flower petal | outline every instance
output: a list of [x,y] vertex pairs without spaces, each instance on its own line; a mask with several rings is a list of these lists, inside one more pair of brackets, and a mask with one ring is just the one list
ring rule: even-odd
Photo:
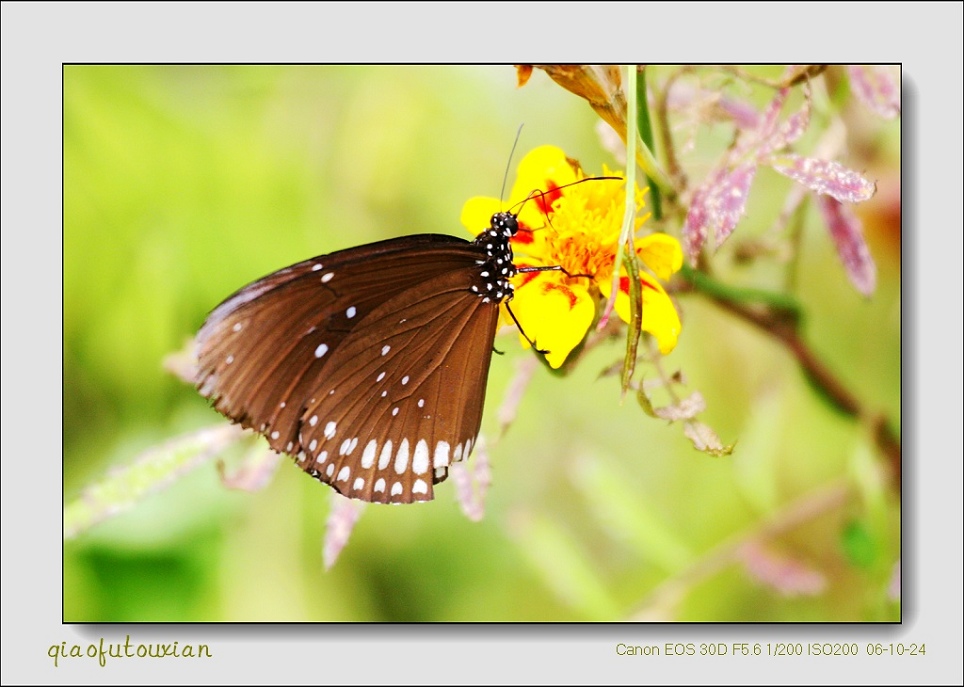
[[[587,290],[580,285],[570,285],[547,274],[533,280],[515,291],[515,296],[511,303],[512,310],[526,334],[539,348],[547,350],[546,359],[553,368],[559,368],[573,349],[583,340],[591,325],[595,315],[595,305]],[[521,335],[524,345],[528,344]]]
[[658,278],[665,281],[681,268],[683,259],[682,249],[678,241],[673,237],[663,233],[654,233],[636,240],[636,253],[647,267],[655,273]]
[[558,147],[546,145],[533,149],[521,160],[517,170],[517,177],[511,193],[511,204],[517,204],[531,197],[534,202],[525,204],[519,211],[519,220],[533,228],[539,228],[545,224],[544,216],[551,210],[552,203],[560,197],[561,193],[557,189],[580,178],[563,151]]
[[496,198],[478,196],[469,199],[463,206],[460,218],[461,223],[474,235],[478,235],[490,227],[492,216],[502,210],[502,203]]

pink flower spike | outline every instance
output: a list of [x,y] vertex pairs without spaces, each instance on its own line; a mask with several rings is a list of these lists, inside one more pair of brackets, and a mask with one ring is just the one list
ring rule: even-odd
[[741,100],[723,95],[719,99],[717,106],[721,111],[731,118],[738,128],[749,129],[756,127],[759,123],[760,114],[753,106],[746,102]]
[[893,119],[901,114],[900,85],[893,72],[889,67],[882,65],[849,65],[847,69],[853,93],[861,102],[873,112],[886,119]]
[[538,365],[538,359],[533,356],[527,356],[518,360],[515,373],[505,393],[502,405],[498,408],[498,419],[500,426],[500,435],[505,433],[515,419],[519,405]]
[[779,90],[774,98],[767,107],[761,118],[757,133],[760,140],[766,140],[777,133],[777,124],[780,113],[789,93],[790,88],[784,88]]
[[262,445],[258,445],[247,453],[239,466],[234,471],[228,471],[223,462],[219,460],[218,469],[222,484],[227,488],[232,489],[253,492],[260,490],[268,484],[274,475],[282,459],[281,455]]
[[834,161],[816,159],[792,154],[786,154],[771,159],[769,163],[776,171],[802,184],[818,194],[830,196],[841,202],[854,203],[866,201],[874,195],[876,188],[875,184],[866,180],[859,174]]
[[778,554],[755,542],[751,541],[743,545],[740,551],[740,556],[749,574],[759,582],[773,589],[785,597],[802,596],[815,596],[820,594],[826,589],[827,583],[825,576],[820,572],[790,557]]
[[763,134],[764,138],[760,142],[759,149],[757,155],[757,160],[763,162],[768,155],[787,147],[795,142],[804,134],[810,123],[810,113],[811,99],[809,87],[804,87],[804,94],[805,99],[800,111],[791,116],[771,132]]
[[481,521],[484,516],[484,500],[491,482],[491,473],[487,448],[483,436],[479,435],[474,450],[472,459],[469,463],[463,462],[454,463],[450,468],[450,473],[456,488],[456,496],[462,510],[466,517],[473,521]]
[[828,196],[821,195],[816,197],[818,206],[849,277],[856,289],[865,296],[869,296],[874,292],[876,285],[876,267],[863,235],[861,223],[849,207]]
[[[732,97],[715,90],[700,89],[682,80],[676,80],[667,95],[667,104],[670,110],[683,113],[687,117],[699,118],[701,111],[709,110],[714,112],[713,119],[730,119],[736,124],[738,129],[747,130],[755,129],[759,125],[761,114],[755,107],[746,101]],[[622,145],[623,153],[626,145]]]
[[364,510],[364,502],[347,498],[337,493],[333,493],[331,507],[327,521],[323,547],[323,560],[325,569],[330,571],[350,537],[354,527]]
[[714,249],[718,249],[730,235],[745,212],[746,201],[756,170],[756,164],[744,164],[730,171],[723,169],[716,170],[694,194],[682,232],[686,251],[692,262],[696,257],[712,231],[714,239]]

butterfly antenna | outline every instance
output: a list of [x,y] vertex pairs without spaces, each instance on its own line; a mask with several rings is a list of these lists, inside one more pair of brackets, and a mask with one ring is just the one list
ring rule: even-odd
[[532,190],[525,198],[514,205],[509,209],[520,208],[515,214],[519,214],[526,203],[534,198],[539,197],[545,204],[545,197],[551,193],[556,192],[568,187],[591,181],[616,180],[622,181],[624,177],[612,176],[599,176],[595,177],[588,177],[571,182],[555,188],[548,192],[538,189]]
[[521,133],[524,123],[519,126],[512,148],[511,147],[510,154],[504,174],[502,187],[500,193],[500,205],[504,200],[504,196],[509,170],[510,169],[516,148],[520,139]]

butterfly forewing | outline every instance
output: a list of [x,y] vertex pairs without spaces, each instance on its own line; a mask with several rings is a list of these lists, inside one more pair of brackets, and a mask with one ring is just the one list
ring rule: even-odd
[[198,389],[227,417],[266,436],[272,449],[298,457],[301,467],[346,495],[385,503],[432,499],[432,484],[446,478],[447,465],[468,455],[479,428],[492,343],[498,319],[498,300],[482,299],[469,290],[480,286],[480,266],[487,257],[478,244],[443,235],[419,235],[384,241],[307,260],[264,277],[233,294],[210,314],[198,335]]
[[498,321],[498,302],[465,296],[478,280],[478,265],[469,266],[420,283],[390,299],[360,322],[344,345],[334,353],[319,392],[310,399],[302,419],[300,441],[306,454],[298,458],[302,467],[343,494],[368,501],[399,503],[432,499],[433,485],[445,479],[450,464],[468,456],[480,427],[492,343]]

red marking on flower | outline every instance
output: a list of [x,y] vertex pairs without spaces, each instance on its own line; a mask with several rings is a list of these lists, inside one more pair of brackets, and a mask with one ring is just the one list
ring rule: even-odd
[[[623,293],[629,295],[629,277],[625,276],[620,277],[619,284],[619,290]],[[642,288],[648,288],[652,290],[656,290],[654,286],[649,283],[647,279],[641,278],[640,281]]]
[[576,306],[578,299],[573,291],[563,285],[555,283],[547,280],[542,286],[543,292],[547,294],[552,291],[559,291],[569,299],[569,308],[572,309]]
[[547,179],[545,185],[545,191],[537,194],[534,198],[540,210],[543,214],[548,216],[551,212],[553,203],[563,195],[557,184],[552,181]]
[[510,243],[514,244],[527,245],[532,243],[534,239],[533,230],[523,223],[518,221],[518,230],[516,234],[510,238]]

